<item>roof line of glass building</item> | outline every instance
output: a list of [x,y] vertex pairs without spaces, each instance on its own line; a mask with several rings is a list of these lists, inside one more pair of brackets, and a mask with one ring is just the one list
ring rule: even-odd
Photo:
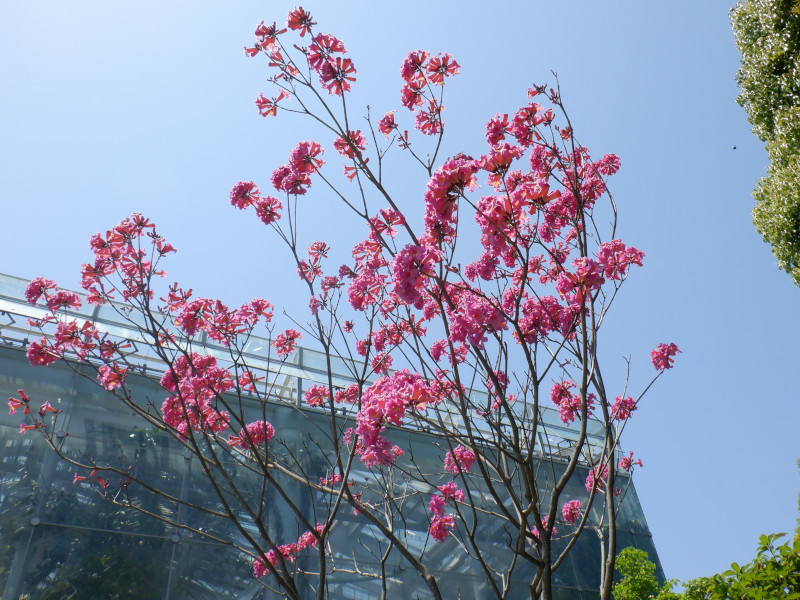
[[[235,356],[250,369],[278,378],[271,393],[282,401],[302,405],[304,389],[316,383],[328,385],[327,356],[322,352],[301,346],[290,356],[278,362],[270,351],[270,339],[251,334]],[[135,364],[142,374],[154,374],[163,370],[165,364],[152,351],[135,325],[135,314],[127,315],[122,304],[112,302],[100,305],[88,304],[85,293],[77,292],[81,300],[81,309],[65,311],[67,317],[89,321],[101,333],[130,343],[131,347],[126,355],[127,360]],[[28,319],[41,320],[48,312],[44,306],[28,304],[24,292],[30,280],[0,273],[0,343],[11,346],[25,346],[40,335],[40,331],[28,323]],[[561,454],[567,459],[571,451],[571,443],[579,437],[577,427],[565,425],[560,419],[558,411],[550,407],[539,407],[541,426],[538,431],[542,437],[537,445],[541,452],[557,459]],[[359,371],[356,365],[341,357],[331,356],[331,379],[336,387],[345,387],[357,380],[352,373]],[[191,341],[192,346],[223,361],[232,361],[231,349],[209,338],[204,332],[199,332]],[[587,424],[588,441],[591,446],[602,447],[605,433],[603,423],[591,417]],[[485,390],[469,390],[470,397],[487,397]],[[456,427],[461,416],[455,411],[448,411]],[[325,410],[305,406],[310,410]],[[584,462],[590,462],[587,455]]]

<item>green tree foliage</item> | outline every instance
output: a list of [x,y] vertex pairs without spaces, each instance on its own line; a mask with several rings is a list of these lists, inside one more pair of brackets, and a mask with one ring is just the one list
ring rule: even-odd
[[678,600],[680,596],[671,592],[672,581],[660,586],[655,575],[656,565],[650,561],[646,552],[632,547],[628,547],[621,551],[617,557],[615,566],[619,577],[613,586],[612,591],[614,600],[646,600],[650,599],[667,600]]
[[745,109],[754,132],[766,145],[771,161],[767,176],[760,180],[754,194],[757,205],[754,211],[754,224],[759,232],[772,247],[780,267],[791,275],[796,284],[800,287],[800,2],[796,0],[744,0],[731,10],[731,20],[737,46],[742,55],[741,67],[735,76],[741,91],[736,101]]
[[740,599],[764,600],[778,598],[800,600],[800,541],[788,542],[776,546],[777,541],[786,534],[761,535],[756,558],[750,563],[743,566],[733,563],[730,569],[724,573],[689,581],[685,585],[685,592],[679,597],[685,600],[717,600]]
[[786,534],[761,535],[757,555],[751,563],[741,566],[734,562],[725,573],[695,579],[685,582],[683,593],[672,592],[672,581],[660,587],[655,577],[655,566],[643,551],[627,548],[621,552],[617,559],[617,568],[620,578],[613,588],[614,600],[770,600],[775,599],[800,600],[800,540],[777,545],[777,541]]

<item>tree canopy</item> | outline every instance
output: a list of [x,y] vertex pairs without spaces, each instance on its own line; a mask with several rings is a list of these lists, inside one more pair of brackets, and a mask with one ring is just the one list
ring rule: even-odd
[[796,284],[800,287],[800,179],[798,173],[800,150],[800,4],[795,0],[748,0],[739,3],[731,12],[731,20],[737,46],[742,55],[741,65],[735,77],[741,91],[736,101],[745,109],[754,132],[766,145],[771,161],[766,177],[760,180],[754,194],[757,205],[753,213],[754,224],[761,235],[770,244],[781,268],[791,275]]

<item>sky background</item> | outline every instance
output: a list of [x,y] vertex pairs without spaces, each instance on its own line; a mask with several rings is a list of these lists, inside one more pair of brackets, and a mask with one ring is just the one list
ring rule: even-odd
[[[646,252],[645,266],[630,277],[604,330],[606,369],[624,370],[623,356],[631,356],[635,382],[650,378],[649,350],[660,342],[676,341],[683,353],[647,396],[626,430],[623,443],[645,462],[634,480],[667,577],[686,580],[753,559],[759,534],[793,530],[800,482],[795,462],[800,455],[798,361],[800,292],[782,272],[751,224],[751,191],[768,161],[736,101],[735,73],[739,60],[728,21],[729,1],[608,1],[406,2],[399,6],[378,1],[306,2],[322,31],[333,33],[344,41],[360,75],[348,102],[358,116],[368,103],[376,116],[399,106],[399,65],[408,50],[450,51],[463,67],[445,97],[446,154],[485,152],[484,129],[487,119],[522,105],[531,83],[552,82],[555,70],[578,137],[597,157],[611,151],[621,156],[622,170],[609,181],[619,208],[621,238]],[[228,191],[237,180],[254,180],[266,189],[272,169],[284,163],[294,143],[318,132],[293,118],[263,119],[252,102],[261,90],[268,94],[266,61],[246,58],[242,50],[260,20],[282,21],[295,3],[260,1],[74,1],[6,0],[0,4],[0,215],[0,272],[27,278],[42,275],[77,290],[80,264],[89,260],[88,238],[137,210],[153,220],[180,252],[166,264],[170,277],[202,296],[219,297],[231,306],[262,295],[280,307],[296,307],[301,288],[284,248],[254,216],[234,210],[228,203]],[[343,248],[364,237],[363,229],[348,230],[329,194],[311,188],[300,234]],[[394,153],[395,189],[421,216],[424,182],[405,157]]]

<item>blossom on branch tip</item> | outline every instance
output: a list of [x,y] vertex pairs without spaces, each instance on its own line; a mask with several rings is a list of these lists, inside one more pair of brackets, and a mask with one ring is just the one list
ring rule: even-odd
[[461,445],[457,445],[452,451],[448,451],[445,457],[444,468],[451,473],[456,474],[469,471],[474,463],[476,458],[475,453],[471,450]]
[[605,489],[609,474],[609,470],[608,465],[595,465],[589,472],[585,481],[585,489],[592,494],[604,491]]
[[296,349],[297,341],[302,337],[299,331],[292,329],[287,329],[286,331],[278,335],[271,345],[276,349],[277,356],[281,357],[285,357],[291,354]]
[[313,36],[312,41],[306,52],[306,58],[310,68],[319,74],[325,65],[331,58],[335,54],[344,54],[346,50],[343,42],[334,36],[329,34],[320,34]]
[[565,503],[562,508],[562,516],[565,522],[572,525],[580,516],[582,504],[580,500],[572,500]]
[[455,519],[450,515],[435,515],[431,520],[429,527],[429,534],[437,541],[442,542],[447,538],[449,531],[455,527]]
[[251,205],[254,201],[260,197],[260,193],[257,187],[252,181],[248,182],[239,181],[232,187],[230,194],[230,204],[241,210],[246,208]]
[[309,406],[321,406],[326,402],[329,397],[329,391],[326,386],[318,384],[314,384],[305,391],[304,395],[305,399]]
[[[538,525],[534,525],[535,526],[531,529],[531,533],[538,541],[540,533],[540,528]],[[541,520],[541,530],[544,531],[546,530],[546,526],[549,515],[544,515]],[[550,535],[553,536],[557,535],[557,530],[554,524],[550,531]]]
[[326,61],[321,67],[319,71],[320,81],[330,94],[335,95],[341,95],[345,92],[350,90],[352,84],[356,79],[356,70],[351,59],[337,56]]
[[428,51],[419,50],[408,53],[401,66],[401,78],[407,82],[419,79],[424,77],[425,70],[424,66],[429,56]]
[[394,117],[394,111],[388,111],[378,122],[378,131],[388,138],[388,137],[393,130],[397,128],[397,126]]
[[636,410],[637,406],[637,402],[631,397],[616,396],[614,403],[611,408],[610,412],[612,418],[619,421],[623,421],[629,418],[632,412]]
[[25,291],[26,300],[31,304],[35,304],[43,294],[46,298],[49,291],[53,291],[57,289],[57,285],[54,281],[46,279],[42,277],[37,277],[28,284]]
[[666,344],[661,342],[656,348],[651,351],[651,361],[656,370],[661,371],[672,368],[674,360],[672,357],[681,352],[674,343]]
[[232,447],[239,446],[246,450],[254,450],[264,445],[274,437],[275,431],[271,423],[267,421],[260,420],[249,424],[242,428],[238,436],[229,436],[228,444]]
[[444,78],[458,74],[460,71],[460,65],[454,60],[450,54],[449,53],[439,54],[430,58],[425,66],[426,71],[429,79],[433,84],[440,85],[444,84]]
[[641,459],[633,460],[633,452],[631,451],[628,456],[624,456],[620,459],[618,463],[618,467],[623,470],[628,472],[632,472],[634,466],[643,466]]
[[318,24],[312,18],[310,12],[306,11],[301,7],[297,7],[288,13],[287,24],[288,28],[294,31],[300,30],[300,36],[304,37],[306,33],[310,32],[312,26]]
[[103,388],[110,391],[122,385],[123,384],[128,371],[128,367],[121,367],[114,362],[112,366],[104,365],[101,366],[98,371],[98,378]]
[[360,130],[356,130],[354,131],[349,131],[346,139],[343,137],[337,137],[334,141],[334,146],[338,153],[344,157],[353,159],[356,156],[361,157],[361,153],[366,149],[366,141]]
[[289,97],[291,95],[284,90],[281,90],[277,97],[267,98],[261,93],[255,101],[258,111],[261,116],[276,116],[278,107],[278,102]]
[[18,389],[17,392],[21,398],[19,399],[13,397],[9,397],[8,403],[9,409],[9,414],[16,414],[18,408],[23,408],[23,414],[29,414],[30,410],[29,405],[30,399],[27,395],[22,389]]

